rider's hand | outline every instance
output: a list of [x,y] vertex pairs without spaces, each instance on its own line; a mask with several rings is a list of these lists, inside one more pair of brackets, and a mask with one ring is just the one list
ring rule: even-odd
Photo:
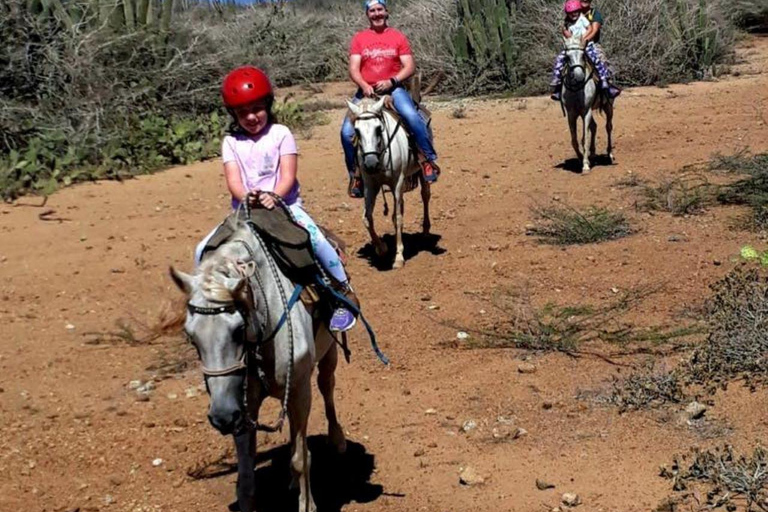
[[377,93],[382,94],[389,92],[392,88],[392,82],[389,80],[381,80],[375,84],[375,89]]
[[259,194],[258,198],[261,206],[269,210],[273,209],[275,206],[275,201],[272,196],[268,194],[263,193]]
[[361,88],[362,92],[365,97],[372,97],[375,93],[374,87],[369,85],[370,84],[366,84],[365,86]]

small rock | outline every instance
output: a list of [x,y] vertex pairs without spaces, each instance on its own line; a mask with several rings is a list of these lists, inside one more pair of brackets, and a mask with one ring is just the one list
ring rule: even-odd
[[616,294],[619,293],[620,290],[618,288],[614,287],[613,287],[610,289],[612,293]]
[[196,387],[190,387],[185,390],[185,395],[187,398],[191,398],[199,396],[200,392],[198,388]]
[[705,413],[707,409],[705,405],[695,401],[689,404],[686,408],[685,411],[689,419],[694,420],[701,418]]
[[429,305],[428,308],[430,310],[439,310],[440,308],[440,306],[435,304],[431,304],[433,305]]
[[139,380],[133,380],[129,382],[128,387],[130,389],[134,390],[139,388],[142,384],[143,383]]
[[433,408],[429,408],[425,410],[425,414],[428,415],[433,415],[437,414],[437,410]]
[[424,448],[419,448],[415,450],[413,456],[416,457],[420,457],[424,455],[425,453],[425,452]]
[[460,471],[460,484],[467,486],[471,486],[480,485],[485,483],[485,479],[471,466],[467,466]]
[[426,302],[427,302],[433,299],[432,298],[431,295],[427,295],[429,294],[422,296],[420,300]]
[[65,328],[68,330],[74,330],[75,328],[75,326],[73,324],[69,323],[65,325]]
[[542,408],[546,410],[549,410],[553,408],[553,403],[550,401],[546,401],[542,403]]
[[163,459],[161,458],[157,458],[152,461],[152,465],[155,467],[158,467],[163,464]]
[[156,386],[154,382],[150,380],[145,383],[137,388],[136,391],[139,393],[143,393],[145,394],[150,392],[156,389]]
[[138,394],[136,398],[136,401],[139,402],[146,402],[150,401],[150,398],[148,394]]
[[515,432],[513,436],[513,439],[517,439],[525,436],[529,433],[525,429],[518,427]]
[[561,502],[568,507],[575,507],[581,504],[581,499],[577,494],[573,493],[564,493],[561,498]]
[[537,489],[542,490],[552,489],[555,488],[555,485],[540,479],[536,479],[536,481],[535,481]]
[[523,363],[518,366],[518,372],[522,374],[532,374],[536,372],[537,368],[534,364],[530,363]]
[[114,497],[111,495],[106,495],[103,500],[105,505],[109,506],[110,505],[114,503],[115,501]]
[[719,266],[723,263],[719,260],[713,260],[713,264],[716,266]]
[[168,399],[173,400],[177,399],[178,397],[179,396],[175,393],[168,393],[167,396]]
[[470,419],[470,420],[465,421],[461,428],[462,431],[466,433],[471,431],[477,428],[477,424],[475,420]]
[[460,340],[464,340],[469,338],[469,334],[463,331],[458,331],[456,337]]

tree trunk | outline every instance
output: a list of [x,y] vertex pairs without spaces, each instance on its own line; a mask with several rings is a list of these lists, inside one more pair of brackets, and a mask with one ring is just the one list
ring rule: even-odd
[[174,0],[163,0],[162,10],[161,27],[161,31],[167,33],[170,28]]
[[123,0],[125,23],[126,27],[129,32],[133,32],[135,29],[135,11],[134,4],[135,0]]

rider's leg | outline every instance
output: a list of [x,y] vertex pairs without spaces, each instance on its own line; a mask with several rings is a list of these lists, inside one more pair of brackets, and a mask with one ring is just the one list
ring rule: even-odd
[[585,48],[587,55],[597,71],[601,82],[601,86],[611,97],[615,97],[619,95],[621,91],[618,88],[611,84],[612,74],[611,70],[604,52],[601,47],[594,42],[590,41]]
[[[348,116],[345,115],[341,130],[341,143],[344,151],[345,163],[350,178],[349,191],[349,195],[354,198],[363,198],[362,181],[359,175],[356,171],[357,161],[356,149],[354,145],[354,141],[355,133],[353,125]],[[360,92],[351,100],[356,104],[360,99]]]
[[556,101],[561,101],[562,76],[565,65],[566,57],[565,51],[562,51],[557,54],[553,67],[552,78],[550,84],[552,91],[551,98]]
[[437,157],[433,144],[429,128],[424,118],[419,112],[415,104],[408,91],[401,87],[397,87],[391,94],[395,108],[411,132],[414,136],[417,146],[424,156],[426,160],[422,166],[424,174],[425,180],[429,182],[433,182],[437,180],[440,170],[436,163]]
[[[315,254],[324,268],[334,279],[340,283],[345,291],[350,288],[349,280],[342,263],[336,251],[313,220],[299,204],[289,205],[290,210],[297,222],[309,232],[312,245]],[[356,321],[353,313],[347,309],[342,307],[335,310],[329,326],[331,330],[343,332],[353,327]]]

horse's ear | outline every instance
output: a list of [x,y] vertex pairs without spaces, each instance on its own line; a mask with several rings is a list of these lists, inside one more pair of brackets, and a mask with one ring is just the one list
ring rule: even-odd
[[361,113],[361,107],[354,103],[349,100],[347,100],[347,104],[349,109],[352,113],[355,116],[359,116]]
[[192,290],[192,276],[177,270],[172,266],[170,266],[169,270],[171,277],[178,288],[182,291],[187,295],[190,295]]
[[371,111],[376,114],[380,113],[388,97],[386,96],[385,96],[380,99],[371,107]]
[[246,299],[245,289],[247,284],[248,279],[244,277],[237,280],[237,281],[232,288],[230,288],[232,298],[238,302],[244,302]]

